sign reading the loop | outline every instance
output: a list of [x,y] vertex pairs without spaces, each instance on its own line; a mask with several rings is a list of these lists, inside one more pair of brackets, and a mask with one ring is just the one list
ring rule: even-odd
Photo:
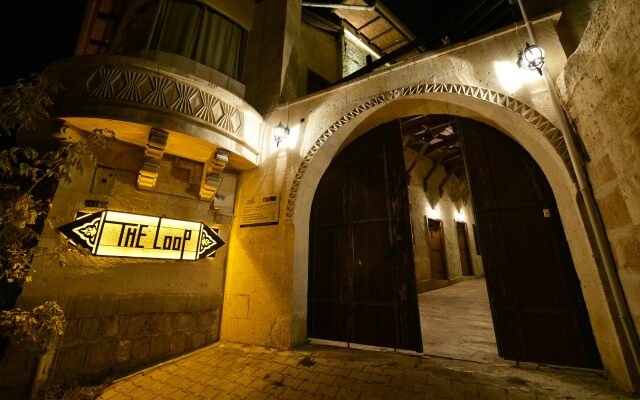
[[196,260],[204,258],[212,254],[225,244],[215,231],[202,223],[111,211],[102,211],[83,216],[72,222],[59,227],[58,230],[76,244],[88,248],[93,255],[100,256],[151,258],[183,260]]

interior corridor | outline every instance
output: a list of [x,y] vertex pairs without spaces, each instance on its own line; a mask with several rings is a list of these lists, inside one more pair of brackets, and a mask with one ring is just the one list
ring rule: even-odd
[[498,355],[485,278],[465,281],[439,289],[423,293],[418,295],[424,354],[448,357],[459,359],[494,363],[501,360]]

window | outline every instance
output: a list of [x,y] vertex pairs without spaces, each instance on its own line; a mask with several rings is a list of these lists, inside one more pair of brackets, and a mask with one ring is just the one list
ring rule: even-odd
[[246,44],[246,31],[237,24],[217,12],[209,6],[196,0],[161,0],[139,3],[123,31],[119,51],[124,53],[143,49],[163,51],[184,56],[215,69],[237,80],[241,80]]

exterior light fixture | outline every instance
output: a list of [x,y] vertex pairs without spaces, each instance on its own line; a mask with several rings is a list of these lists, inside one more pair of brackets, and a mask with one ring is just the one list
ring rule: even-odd
[[544,57],[544,50],[540,47],[534,44],[530,45],[531,44],[527,43],[525,49],[519,54],[518,63],[518,67],[523,67],[523,64],[531,70],[536,71],[542,76],[542,68],[545,62]]
[[276,147],[279,147],[279,144],[288,136],[290,131],[288,127],[284,127],[280,121],[277,126],[274,129],[273,133],[273,137],[276,143]]

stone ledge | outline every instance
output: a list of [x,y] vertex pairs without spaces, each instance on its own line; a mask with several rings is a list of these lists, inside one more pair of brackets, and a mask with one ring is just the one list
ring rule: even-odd
[[177,73],[160,64],[139,58],[116,55],[98,55],[68,58],[50,65],[44,72],[49,78],[61,82],[66,89],[55,100],[56,106],[53,114],[58,118],[79,117],[113,119],[154,126],[192,136],[209,143],[227,148],[256,164],[259,152],[262,118],[258,112],[238,96],[206,81]]

